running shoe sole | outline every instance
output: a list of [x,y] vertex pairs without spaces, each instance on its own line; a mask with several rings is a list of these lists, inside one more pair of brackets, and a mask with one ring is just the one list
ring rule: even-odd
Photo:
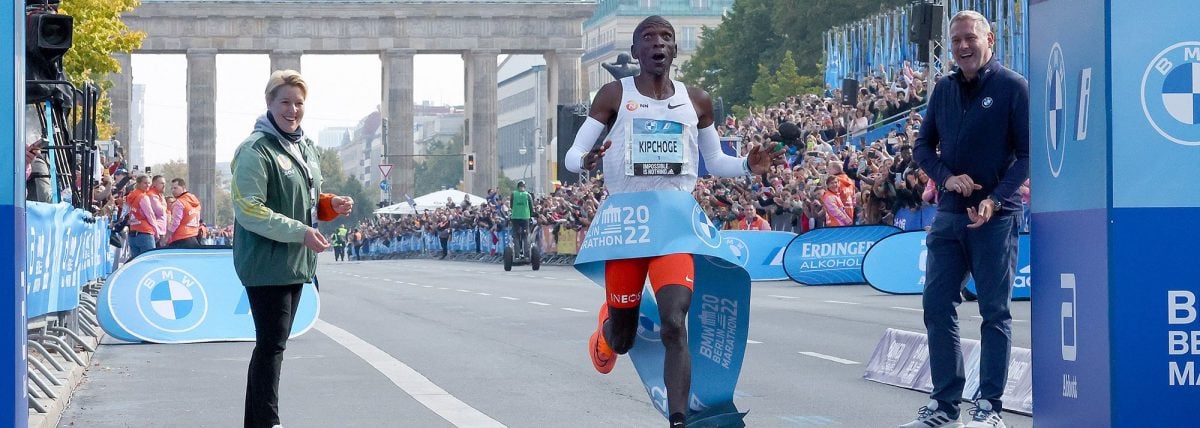
[[[607,374],[611,372],[615,366],[616,360],[616,355],[610,350],[607,356],[602,355],[601,345],[604,340],[603,335],[603,327],[604,323],[608,318],[608,308],[605,302],[600,309],[598,317],[598,324],[596,329],[591,336],[589,340],[589,354],[594,367],[600,374]],[[608,347],[607,343],[603,343],[604,347]]]

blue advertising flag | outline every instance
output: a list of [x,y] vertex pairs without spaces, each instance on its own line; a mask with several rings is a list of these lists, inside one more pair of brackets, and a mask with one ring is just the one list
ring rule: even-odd
[[[680,253],[693,255],[695,276],[692,303],[688,313],[688,342],[692,358],[692,381],[689,401],[690,425],[702,426],[706,423],[715,423],[721,426],[742,426],[741,417],[732,400],[745,352],[749,324],[750,278],[724,239],[723,233],[715,227],[688,192],[662,191],[613,194],[604,201],[587,233],[575,263],[576,269],[603,288],[606,260],[649,257]],[[666,389],[663,379],[664,349],[661,343],[658,309],[652,293],[644,293],[650,297],[641,299],[638,333],[629,355],[655,408],[667,417]]]
[[[188,343],[218,341],[255,341],[255,330],[245,289],[234,271],[232,248],[216,249],[172,249],[147,252],[119,268],[99,292],[98,311],[101,326],[109,335],[122,340],[161,343]],[[290,337],[297,337],[309,330],[316,321],[320,309],[319,298],[314,285],[305,283]]]
[[[862,265],[862,275],[869,285],[879,291],[890,294],[919,294],[923,292],[926,275],[926,232],[922,230],[900,233],[889,236],[878,242],[867,252]],[[1015,300],[1029,300],[1031,295],[1030,238],[1029,234],[1019,235],[1018,262],[1011,297]],[[967,283],[968,290],[975,293],[974,280]]]
[[872,245],[887,236],[900,232],[897,227],[881,225],[818,228],[795,237],[784,250],[783,263],[786,274],[794,281],[808,285],[839,285],[864,283],[861,267],[864,257]]

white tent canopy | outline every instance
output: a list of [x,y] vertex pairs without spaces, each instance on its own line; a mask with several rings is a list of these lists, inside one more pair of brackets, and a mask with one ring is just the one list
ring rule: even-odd
[[467,193],[454,189],[446,189],[421,196],[414,199],[416,211],[406,200],[374,211],[375,214],[392,214],[409,215],[429,210],[433,210],[446,207],[446,202],[448,197],[456,204],[461,204],[465,194],[473,206],[476,206],[488,202],[485,198]]

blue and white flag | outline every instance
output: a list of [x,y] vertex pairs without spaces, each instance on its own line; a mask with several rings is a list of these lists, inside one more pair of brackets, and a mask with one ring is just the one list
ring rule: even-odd
[[[749,322],[750,296],[750,278],[717,229],[689,193],[672,191],[613,194],[604,201],[587,233],[575,263],[575,268],[603,288],[606,260],[649,257],[680,253],[693,254],[695,279],[692,303],[688,315],[688,341],[692,359],[692,381],[689,402],[689,421],[694,425],[744,426],[732,400],[745,351]],[[654,406],[666,417],[667,403],[663,372],[665,350],[661,343],[658,307],[651,293],[645,292],[652,297],[642,299],[637,337],[629,355]]]
[[[146,252],[118,269],[100,291],[98,309],[101,327],[110,335],[121,340],[161,343],[187,343],[221,341],[255,341],[255,330],[246,291],[234,271],[232,249],[171,249]],[[314,285],[305,283],[290,337],[296,337],[306,332],[314,325],[319,313],[319,298]]]
[[[889,236],[875,244],[868,252],[863,262],[862,271],[864,278],[871,287],[888,294],[922,294],[925,286],[927,253],[926,243],[927,231],[912,231]],[[1030,248],[1030,235],[1021,233],[1018,242],[1018,262],[1011,297],[1015,300],[1029,300],[1031,295]],[[973,279],[966,284],[969,291],[976,292]]]

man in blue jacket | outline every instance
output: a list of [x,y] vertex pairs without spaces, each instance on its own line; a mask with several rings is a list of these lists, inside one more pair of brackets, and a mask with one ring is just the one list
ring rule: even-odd
[[928,235],[927,279],[923,296],[924,320],[927,329],[933,389],[930,403],[919,410],[917,419],[900,427],[909,428],[959,427],[959,409],[965,382],[956,308],[962,301],[960,292],[968,273],[975,277],[981,321],[980,385],[967,427],[1004,428],[1000,414],[1011,344],[1011,317],[1008,305],[1016,266],[1018,242],[1018,219],[1021,209],[1018,189],[1028,174],[1028,83],[1023,77],[996,62],[992,50],[995,38],[988,21],[976,11],[961,11],[952,18],[950,28],[952,50],[958,69],[937,82],[914,151],[915,159],[930,178],[939,184],[939,209]]

